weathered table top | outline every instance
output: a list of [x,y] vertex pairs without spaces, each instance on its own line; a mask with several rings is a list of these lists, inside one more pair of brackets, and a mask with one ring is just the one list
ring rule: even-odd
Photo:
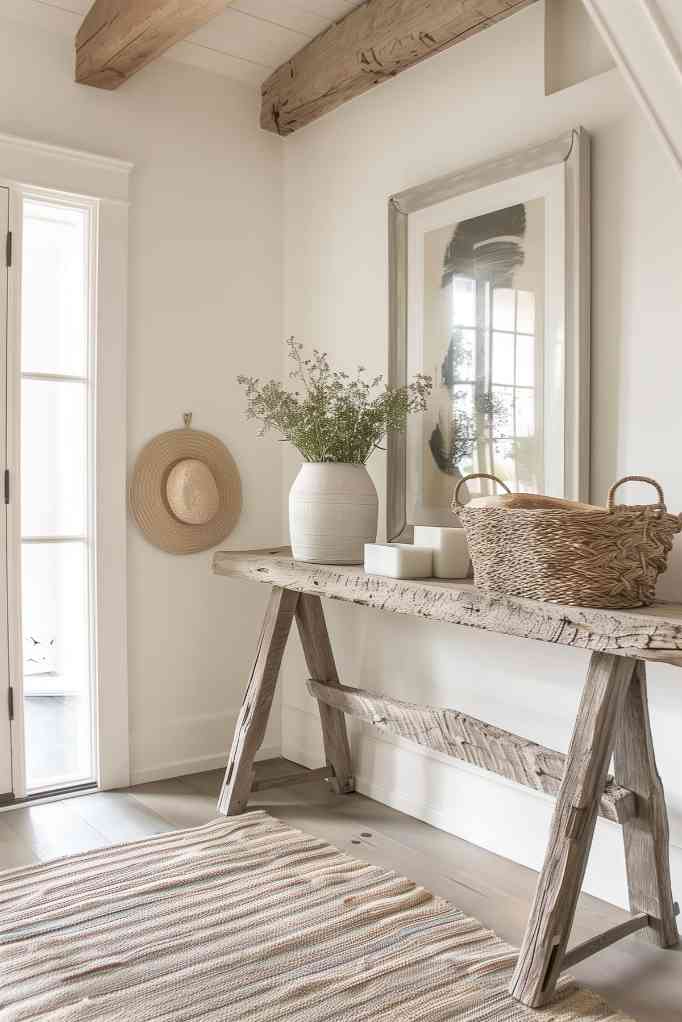
[[682,668],[682,605],[658,602],[651,607],[634,610],[607,610],[573,607],[480,591],[470,581],[399,580],[366,574],[361,566],[315,565],[294,560],[288,548],[248,551],[217,551],[213,558],[213,573],[249,580],[395,613],[409,615],[567,646],[668,663]]

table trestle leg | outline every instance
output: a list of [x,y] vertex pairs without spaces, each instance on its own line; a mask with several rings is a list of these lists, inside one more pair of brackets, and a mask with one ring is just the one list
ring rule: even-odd
[[245,810],[252,786],[254,759],[263,741],[270,713],[284,651],[300,597],[297,592],[279,587],[273,587],[262,628],[257,653],[235,731],[227,767],[218,803],[218,811],[224,815],[237,815]]
[[669,827],[663,788],[657,768],[649,717],[645,663],[639,660],[626,697],[621,722],[617,734],[614,755],[615,778],[636,793],[637,814],[623,824],[630,907],[633,913],[647,913],[650,924],[641,932],[644,938],[665,948],[676,946],[679,942],[671,882],[669,854]]
[[[308,670],[312,677],[333,687],[339,687],[339,680],[320,598],[313,595],[302,594],[296,610],[296,619]],[[318,701],[326,761],[334,770],[333,786],[338,793],[349,793],[355,790],[353,771],[344,711]]]
[[616,732],[637,662],[633,659],[593,652],[568,754],[565,773],[558,796],[548,845],[525,935],[510,989],[512,996],[530,1007],[540,1007],[550,999],[561,971],[592,842],[599,806],[616,740]]

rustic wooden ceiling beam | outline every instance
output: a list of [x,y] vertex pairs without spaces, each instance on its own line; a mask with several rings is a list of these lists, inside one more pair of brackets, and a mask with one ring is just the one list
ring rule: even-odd
[[114,90],[144,66],[158,57],[173,45],[223,11],[227,5],[226,0],[95,0],[78,31],[76,39],[76,81],[102,89]]
[[480,31],[528,6],[537,0],[368,0],[319,35],[273,73],[262,85],[261,127],[281,135],[287,135],[424,59]]

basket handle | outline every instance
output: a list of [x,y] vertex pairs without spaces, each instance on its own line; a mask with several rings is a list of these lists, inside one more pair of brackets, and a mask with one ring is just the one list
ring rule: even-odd
[[609,512],[613,511],[615,507],[615,494],[618,488],[625,483],[631,481],[647,483],[656,489],[659,500],[656,503],[648,506],[656,507],[664,511],[667,510],[665,503],[663,490],[660,484],[652,478],[633,475],[623,477],[612,485],[608,493],[607,508]]
[[458,483],[455,489],[451,503],[451,510],[455,512],[465,506],[459,503],[458,498],[461,487],[466,483],[474,479],[489,479],[495,482],[504,489],[508,493],[512,493],[506,484],[496,476],[486,473],[474,473],[463,477]]

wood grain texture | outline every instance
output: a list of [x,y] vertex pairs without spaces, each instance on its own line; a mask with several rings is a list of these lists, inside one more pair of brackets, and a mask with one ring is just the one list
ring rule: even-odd
[[562,963],[562,969],[571,969],[576,965],[599,952],[630,935],[644,929],[649,926],[649,918],[646,913],[641,913],[587,940],[582,942],[565,953]]
[[78,31],[76,39],[76,82],[108,90],[116,89],[136,72],[226,8],[228,0],[183,0],[182,4],[174,0],[95,0]]
[[[388,378],[389,386],[397,388],[407,384],[408,370],[407,360],[408,331],[407,327],[408,239],[408,217],[393,196],[388,200],[388,255],[389,319]],[[407,478],[407,431],[390,431],[386,439],[387,457],[386,500],[386,541],[413,542],[414,529],[407,524],[406,500]]]
[[[530,788],[554,795],[558,794],[566,765],[566,756],[456,710],[422,706],[346,686],[330,686],[312,679],[307,685],[309,692],[318,700],[408,740],[492,772]],[[636,800],[632,793],[608,778],[599,805],[599,815],[621,824],[636,812]]]
[[642,610],[616,611],[574,607],[482,592],[469,582],[407,581],[366,575],[361,567],[315,565],[295,561],[287,549],[215,552],[212,569],[216,574],[241,578],[398,614],[416,616],[580,649],[670,663],[682,667],[682,606],[677,604],[658,604]]
[[[320,599],[316,596],[302,595],[295,612],[299,633],[308,670],[312,676],[325,682],[330,689],[339,685],[339,680]],[[336,708],[318,701],[326,761],[333,769],[334,779],[332,783],[338,794],[354,792],[355,786],[351,756],[344,713]]]
[[669,855],[669,827],[663,787],[657,768],[649,716],[645,665],[639,662],[627,696],[614,751],[615,773],[620,782],[629,786],[636,793],[638,812],[623,825],[630,906],[633,913],[648,913],[650,923],[642,936],[662,947],[675,947],[679,942],[671,882]]
[[323,32],[282,65],[262,85],[261,127],[281,135],[287,135],[426,58],[486,28],[535,2],[530,0],[378,0],[367,0]]
[[584,129],[573,129],[555,138],[476,165],[457,170],[412,187],[390,197],[389,202],[396,210],[405,215],[490,185],[570,160],[577,146],[585,136]]
[[276,586],[272,592],[261,631],[257,653],[235,731],[227,767],[218,803],[218,811],[224,815],[237,815],[245,810],[252,785],[254,760],[264,738],[284,651],[299,600],[299,594]]
[[527,927],[510,990],[514,998],[531,1007],[539,1007],[550,999],[561,970],[589,855],[599,806],[616,738],[616,730],[636,665],[636,660],[596,653],[592,657],[567,758],[566,771],[558,797],[546,853]]
[[276,776],[266,777],[254,780],[251,787],[251,793],[281,787],[288,787],[304,783],[310,783],[333,778],[334,774],[333,770],[329,765],[315,769],[301,769]]

